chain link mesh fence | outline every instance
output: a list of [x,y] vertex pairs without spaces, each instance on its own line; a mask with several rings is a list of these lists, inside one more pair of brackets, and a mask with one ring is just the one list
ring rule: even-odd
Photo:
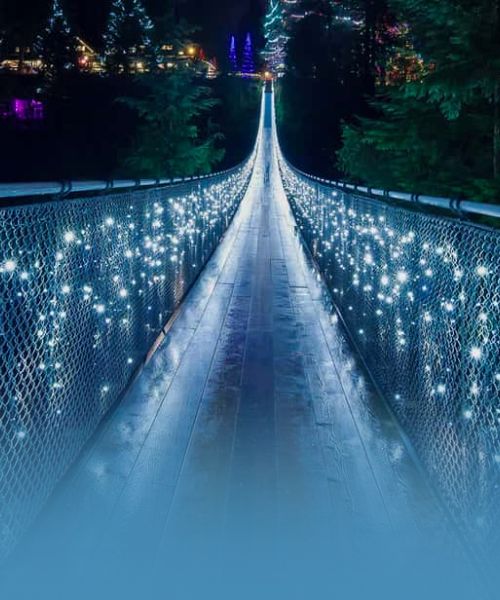
[[0,208],[0,556],[5,556],[24,532],[110,408],[118,400],[168,320],[208,260],[226,230],[246,190],[253,167],[253,157],[243,165],[222,175],[173,186],[140,191],[126,191],[109,195]]
[[285,187],[303,237],[328,284],[338,309],[373,378],[394,412],[453,517],[467,537],[498,556],[500,538],[500,231],[406,209],[336,190],[331,186],[320,184],[295,170],[280,157],[280,161]]

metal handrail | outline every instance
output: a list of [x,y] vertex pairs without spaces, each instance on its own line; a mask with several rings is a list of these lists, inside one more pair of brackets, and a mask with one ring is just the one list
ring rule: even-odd
[[287,161],[288,165],[301,175],[319,183],[333,187],[341,191],[354,193],[359,195],[384,201],[393,200],[414,205],[431,207],[450,211],[456,214],[465,215],[485,216],[500,219],[500,204],[491,204],[469,200],[465,200],[402,192],[379,189],[349,183],[341,181],[330,180],[309,174],[297,168]]
[[66,196],[77,193],[94,192],[107,192],[119,190],[135,190],[139,188],[146,188],[172,185],[187,182],[199,181],[227,174],[242,166],[238,165],[232,168],[203,175],[190,177],[164,178],[154,179],[100,180],[93,181],[81,180],[70,180],[57,182],[32,182],[28,183],[18,182],[0,184],[0,199],[4,200],[15,199],[38,198],[46,199],[58,196]]

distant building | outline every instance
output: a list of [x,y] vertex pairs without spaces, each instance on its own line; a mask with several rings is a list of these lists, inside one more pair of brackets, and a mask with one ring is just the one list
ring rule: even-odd
[[78,68],[82,71],[93,73],[102,73],[105,69],[105,65],[102,56],[80,37],[76,37],[77,63]]
[[23,47],[17,46],[6,52],[4,57],[0,61],[0,71],[7,71],[16,72],[24,74],[35,74],[39,72],[42,66],[42,62],[39,56],[36,54],[31,46],[25,46]]
[[[152,63],[160,69],[168,70],[179,68],[191,68],[201,75],[213,80],[219,73],[215,59],[208,61],[201,46],[190,41],[180,48],[171,43],[165,43],[157,49],[154,60],[147,55],[146,48],[142,46],[131,46],[122,57],[128,68],[127,72],[138,74],[150,72]],[[16,47],[4,53],[4,57],[0,59],[0,72],[14,72],[24,75],[36,75],[42,72],[44,66],[42,58],[35,51],[32,47]],[[99,53],[80,37],[75,37],[76,61],[75,68],[84,73],[103,74],[109,72],[109,65],[104,54]],[[118,73],[126,71],[122,68]]]
[[[43,66],[42,58],[38,54],[31,46],[26,47],[14,47],[0,62],[0,70],[14,72],[27,75],[36,75],[42,70]],[[76,37],[75,41],[77,68],[82,71],[87,72],[99,73],[104,71],[104,62],[102,57],[87,43],[81,37]]]

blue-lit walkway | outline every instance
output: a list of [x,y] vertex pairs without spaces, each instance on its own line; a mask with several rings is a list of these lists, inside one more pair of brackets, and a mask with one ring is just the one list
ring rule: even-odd
[[[409,453],[399,428],[370,386],[334,315],[324,288],[298,238],[277,167],[269,95],[255,172],[248,192],[227,235],[176,316],[149,364],[72,470],[25,545],[22,564],[11,569],[13,587],[33,598],[130,598],[377,598],[377,573],[395,589],[385,589],[385,598],[421,598],[439,582],[450,594],[454,584],[441,563],[433,573],[433,540],[446,538],[446,519]],[[399,585],[404,576],[408,583],[402,596]]]

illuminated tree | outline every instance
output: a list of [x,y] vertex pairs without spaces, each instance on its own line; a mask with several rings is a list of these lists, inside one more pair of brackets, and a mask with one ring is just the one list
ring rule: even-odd
[[242,71],[244,75],[249,75],[255,72],[255,67],[253,49],[252,38],[249,32],[246,37],[245,44],[243,52],[243,58]]
[[283,71],[285,59],[285,52],[288,36],[285,27],[284,11],[280,0],[270,0],[264,23],[264,36],[266,40],[266,44],[263,53],[263,58],[267,64],[268,68],[276,72]]
[[59,0],[53,0],[48,21],[45,28],[36,41],[35,48],[42,58],[43,64],[43,70],[47,79],[52,81],[59,78],[62,74],[75,66],[76,62],[76,43],[69,24],[65,16],[64,11]]
[[154,26],[147,14],[141,0],[113,0],[106,31],[104,36],[105,46],[105,52],[108,69],[112,72],[128,72],[132,70],[140,71],[151,66],[155,59],[155,50],[151,37]]
[[234,35],[232,35],[230,40],[229,59],[230,67],[232,72],[236,72],[238,69],[237,53],[236,44],[236,39]]

